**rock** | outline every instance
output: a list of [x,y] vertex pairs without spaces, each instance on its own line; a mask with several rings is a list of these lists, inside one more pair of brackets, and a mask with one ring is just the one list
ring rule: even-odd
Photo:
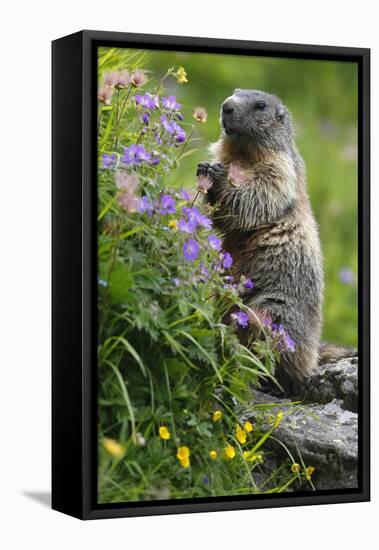
[[358,409],[358,360],[355,356],[354,358],[341,360],[335,363],[327,364],[318,367],[314,374],[305,382],[305,393],[303,384],[302,390],[304,398],[307,402],[314,401],[321,404],[327,403],[334,399],[338,399],[342,401],[342,408],[356,412]]
[[[275,403],[275,407],[270,407],[270,415],[276,415],[280,410],[284,413],[282,422],[274,431],[275,438],[269,438],[264,445],[272,451],[273,467],[278,466],[287,454],[286,450],[277,440],[283,443],[293,455],[296,462],[314,466],[316,470],[312,476],[313,485],[317,490],[356,488],[358,484],[358,426],[357,403],[358,392],[357,359],[343,359],[335,364],[328,364],[318,368],[316,372],[306,384],[306,399],[298,405],[291,404],[288,398],[279,398],[260,391],[253,391],[253,404]],[[310,490],[311,486],[300,485],[291,487],[295,490]],[[254,415],[243,416],[244,420],[250,417],[254,422]]]

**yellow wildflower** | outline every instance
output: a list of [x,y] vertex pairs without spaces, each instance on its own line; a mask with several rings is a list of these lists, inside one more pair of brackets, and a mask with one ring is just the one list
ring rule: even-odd
[[159,429],[159,435],[161,439],[165,440],[169,440],[171,436],[171,435],[167,427],[165,426],[160,426]]
[[189,458],[185,458],[185,459],[180,460],[180,465],[184,468],[189,468],[190,466],[190,460]]
[[213,460],[215,460],[217,457],[217,453],[218,455],[217,451],[213,450],[212,449],[209,453],[210,458]]
[[230,445],[228,445],[224,450],[224,454],[227,459],[231,460],[236,456],[236,452],[234,446]]
[[307,480],[310,480],[313,473],[314,473],[315,469],[313,466],[310,466],[306,468],[305,472],[305,476]]
[[117,458],[121,458],[124,454],[124,447],[115,440],[110,438],[104,438],[103,443],[103,445],[106,451],[112,456]]
[[238,441],[242,444],[246,443],[247,435],[246,431],[238,425],[237,424],[236,431],[236,437]]
[[281,423],[283,418],[283,412],[281,411],[279,411],[274,420],[274,428],[278,428]]
[[186,79],[187,73],[183,67],[179,67],[176,73],[174,73],[177,79],[177,82],[180,84],[188,82],[188,81],[187,77]]
[[187,458],[189,458],[190,454],[190,450],[188,447],[184,446],[183,447],[179,447],[177,453],[177,458],[180,460]]
[[190,450],[188,447],[184,446],[178,448],[177,455],[176,455],[180,463],[183,468],[188,468],[190,465],[190,458],[189,460],[190,454]]
[[263,462],[263,458],[262,454],[254,454],[253,456],[252,454],[251,461]]
[[215,410],[217,411],[214,411],[212,418],[213,422],[217,422],[217,421],[221,420],[222,416],[222,412],[219,410]]
[[170,220],[168,224],[170,228],[175,229],[175,230],[178,229],[178,220],[174,219],[175,220]]
[[291,467],[291,472],[294,473],[299,473],[300,469],[300,465],[297,463],[293,463]]
[[248,462],[259,462],[263,460],[262,454],[251,454],[251,451],[244,451],[243,454],[243,458]]
[[246,421],[244,425],[244,427],[245,431],[249,433],[253,431],[253,429],[254,429],[252,424],[248,421]]

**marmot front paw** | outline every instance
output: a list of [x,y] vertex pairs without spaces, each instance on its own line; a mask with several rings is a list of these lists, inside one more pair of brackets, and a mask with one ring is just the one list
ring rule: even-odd
[[198,165],[197,174],[198,177],[206,177],[210,180],[210,184],[206,187],[206,191],[203,191],[199,185],[198,189],[203,192],[205,192],[208,198],[208,202],[213,205],[218,201],[221,192],[227,182],[227,173],[225,168],[223,164],[219,163],[213,164],[213,165],[207,162],[203,162]]
[[210,162],[203,162],[198,164],[197,172],[197,176],[207,176],[212,180],[214,184],[225,182],[227,177],[227,172],[223,164],[219,163],[213,164],[208,163]]

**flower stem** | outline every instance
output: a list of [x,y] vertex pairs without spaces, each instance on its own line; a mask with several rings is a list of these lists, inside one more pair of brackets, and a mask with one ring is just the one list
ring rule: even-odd
[[180,159],[184,152],[193,135],[195,127],[194,125],[193,125],[190,133],[187,139],[184,143],[181,150],[180,151],[176,158],[177,161],[180,160]]
[[197,199],[200,192],[199,190],[198,190],[192,202],[191,207],[192,209]]
[[102,110],[102,104],[99,105],[98,116],[98,136],[100,133],[101,124]]
[[115,139],[115,144],[114,148],[116,149],[118,145],[119,135],[119,130],[120,124],[128,99],[129,99],[132,87],[132,84],[130,84],[129,88],[122,104],[120,111],[119,110],[118,100],[117,103],[116,120]]

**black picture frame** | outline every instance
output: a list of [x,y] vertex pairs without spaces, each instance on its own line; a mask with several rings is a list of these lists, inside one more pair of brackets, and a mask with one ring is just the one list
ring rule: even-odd
[[[52,117],[53,242],[52,381],[52,508],[82,519],[89,519],[243,509],[367,501],[370,497],[370,229],[370,50],[361,48],[257,42],[217,39],[135,34],[85,30],[54,41],[52,45],[52,90],[53,96]],[[156,49],[309,59],[352,61],[358,64],[359,86],[359,152],[358,159],[359,181],[358,221],[359,243],[359,408],[359,487],[355,489],[286,494],[281,496],[261,495],[114,504],[97,504],[96,499],[97,463],[96,410],[96,249],[96,100],[97,80],[96,49],[99,45],[119,46],[146,49]]]

